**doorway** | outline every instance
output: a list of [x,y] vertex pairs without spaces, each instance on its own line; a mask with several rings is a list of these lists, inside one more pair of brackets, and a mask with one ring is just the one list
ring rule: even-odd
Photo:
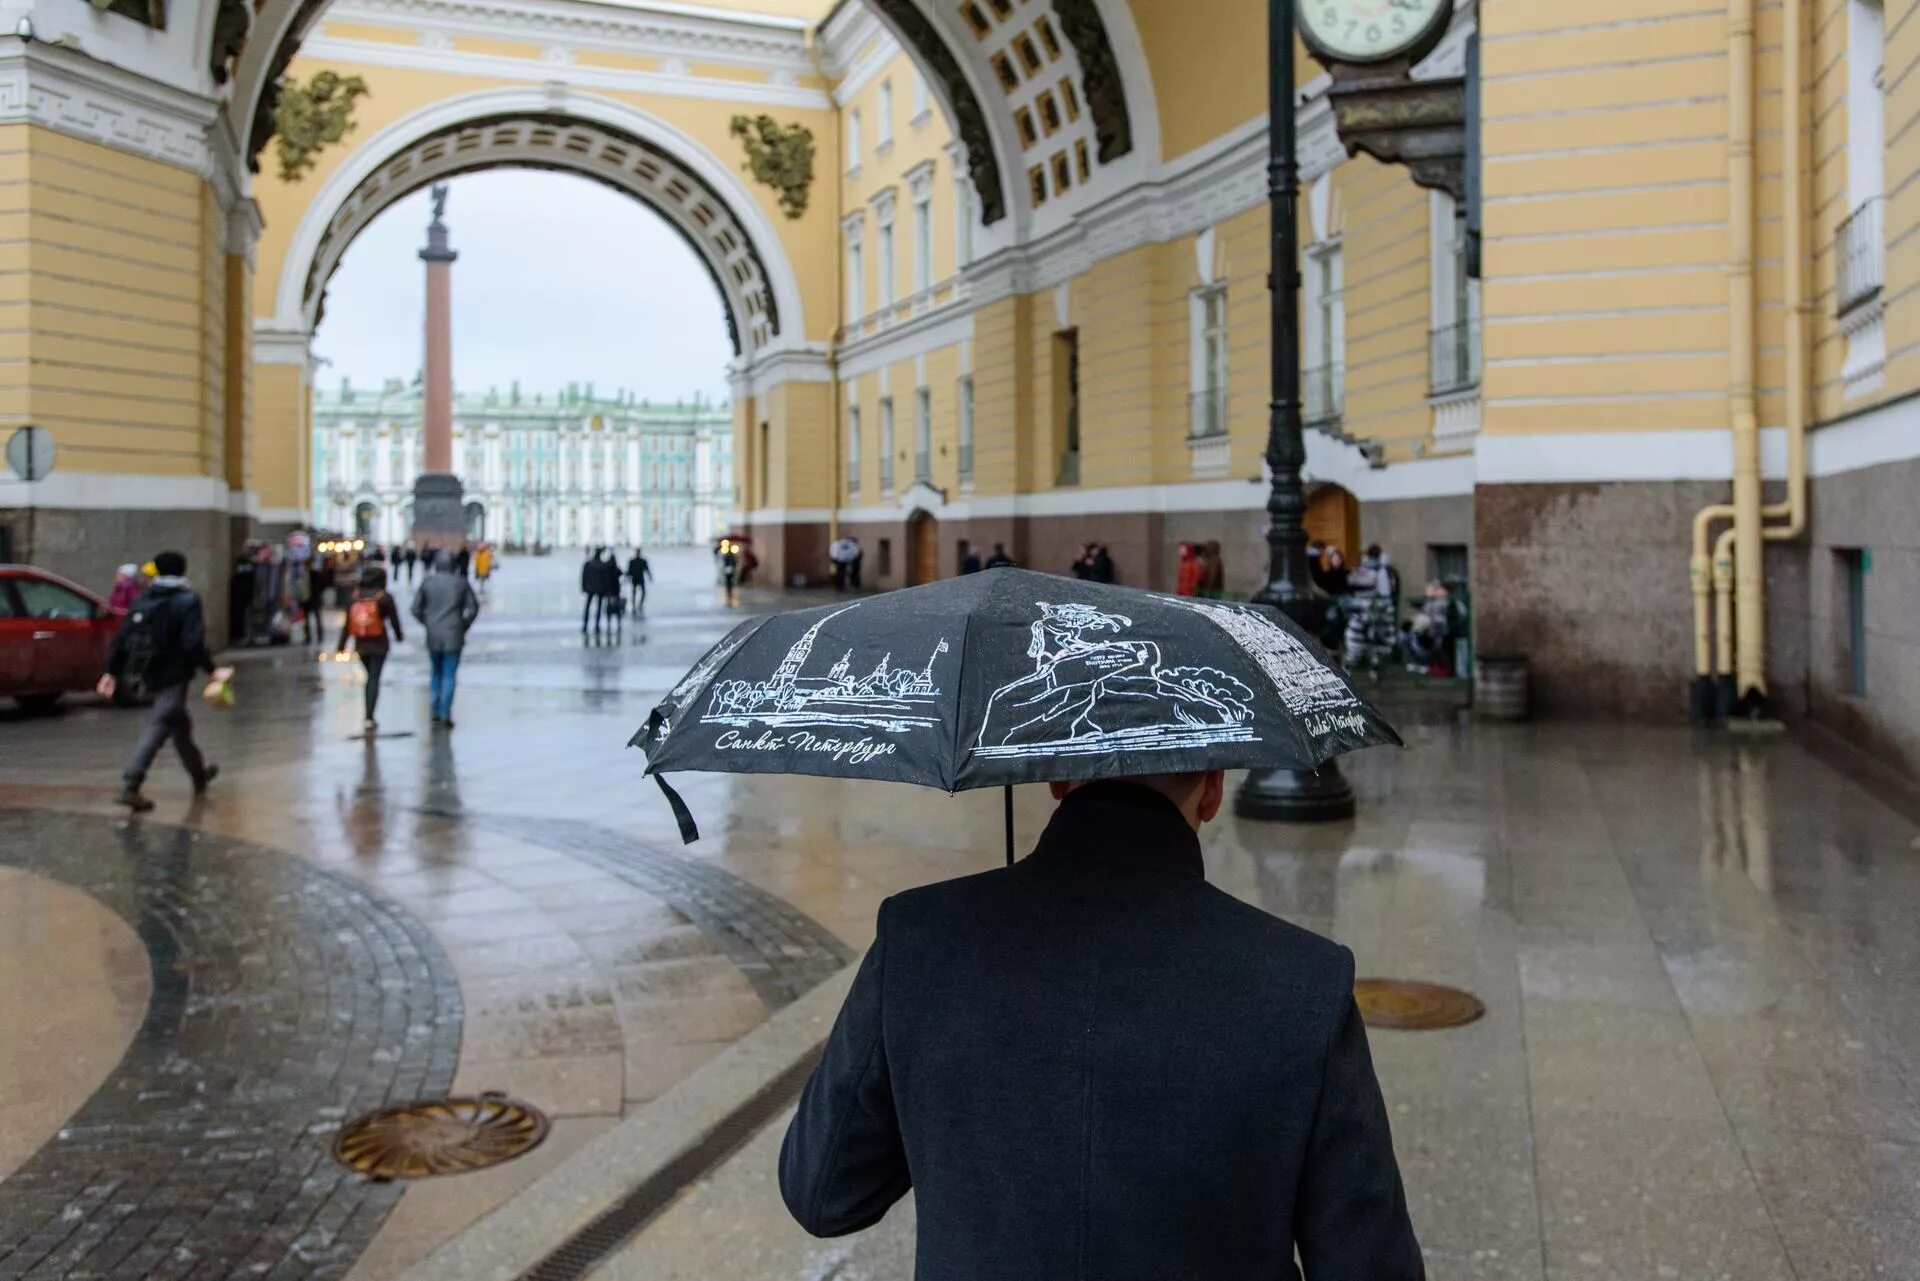
[[923,511],[915,514],[909,521],[909,586],[934,582],[940,578],[938,559],[938,522],[932,515]]

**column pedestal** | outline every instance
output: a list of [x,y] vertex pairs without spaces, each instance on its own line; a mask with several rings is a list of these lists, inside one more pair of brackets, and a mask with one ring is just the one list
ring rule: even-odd
[[413,497],[412,539],[422,549],[432,548],[457,551],[465,546],[467,534],[463,484],[457,476],[444,473],[424,473],[416,478]]

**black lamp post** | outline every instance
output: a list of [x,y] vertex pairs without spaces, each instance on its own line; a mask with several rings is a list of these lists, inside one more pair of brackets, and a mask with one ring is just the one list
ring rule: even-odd
[[[1305,499],[1301,473],[1305,458],[1300,399],[1298,309],[1300,285],[1297,215],[1298,175],[1296,147],[1293,0],[1269,0],[1269,188],[1271,215],[1271,347],[1273,396],[1266,457],[1271,473],[1268,540],[1270,555],[1269,583],[1254,600],[1279,608],[1311,634],[1318,635],[1326,606],[1312,586],[1306,552]],[[1268,770],[1252,772],[1235,796],[1235,814],[1250,819],[1301,822],[1337,821],[1354,816],[1354,791],[1332,762],[1316,771]]]

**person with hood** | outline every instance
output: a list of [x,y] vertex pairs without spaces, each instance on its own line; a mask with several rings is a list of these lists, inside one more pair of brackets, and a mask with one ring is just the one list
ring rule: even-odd
[[986,562],[985,568],[990,569],[1016,566],[1016,562],[1006,551],[1003,544],[996,542],[993,546],[993,552]]
[[111,608],[122,613],[128,610],[144,591],[140,566],[131,562],[117,567],[115,583],[108,601]]
[[1203,567],[1192,542],[1180,542],[1177,551],[1178,557],[1175,592],[1178,596],[1193,597],[1198,595]]
[[1355,959],[1350,949],[1271,915],[1208,882],[1199,830],[1222,810],[1225,776],[1219,771],[1049,784],[1058,806],[1030,856],[1004,868],[905,891],[881,903],[873,937],[780,1148],[777,1179],[786,1207],[806,1232],[839,1237],[874,1225],[911,1189],[916,1204],[918,1276],[989,1281],[1034,1278],[1364,1281],[1423,1281],[1426,1273],[1397,1162],[1389,1118],[1354,995]]
[[1201,572],[1198,594],[1201,598],[1216,600],[1223,598],[1225,585],[1224,563],[1220,543],[1216,540],[1207,540],[1200,552]]
[[155,807],[142,791],[143,782],[160,748],[170,739],[190,777],[195,795],[203,794],[220,769],[207,761],[193,740],[188,687],[197,670],[209,673],[215,686],[232,679],[232,667],[215,667],[207,642],[203,605],[186,578],[186,559],[179,551],[163,551],[153,559],[157,574],[133,605],[114,638],[105,673],[96,686],[101,696],[111,698],[121,680],[139,677],[153,697],[148,720],[123,773],[123,786],[115,801],[139,814]]
[[411,614],[424,628],[430,663],[430,705],[433,724],[453,729],[451,711],[458,669],[467,633],[480,612],[480,602],[466,576],[456,573],[450,554],[442,550],[433,554],[428,573],[413,596]]
[[381,675],[392,644],[405,642],[397,607],[387,590],[388,572],[376,563],[362,569],[359,583],[347,607],[336,651],[344,658],[350,638],[367,676],[364,698],[364,730],[370,735],[377,731],[376,709],[380,694]]

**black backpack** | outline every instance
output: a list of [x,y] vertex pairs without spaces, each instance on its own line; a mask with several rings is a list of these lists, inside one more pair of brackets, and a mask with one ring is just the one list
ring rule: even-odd
[[121,624],[118,642],[125,660],[121,677],[128,680],[143,678],[154,659],[169,639],[172,611],[166,608],[164,598],[144,596],[134,603]]

